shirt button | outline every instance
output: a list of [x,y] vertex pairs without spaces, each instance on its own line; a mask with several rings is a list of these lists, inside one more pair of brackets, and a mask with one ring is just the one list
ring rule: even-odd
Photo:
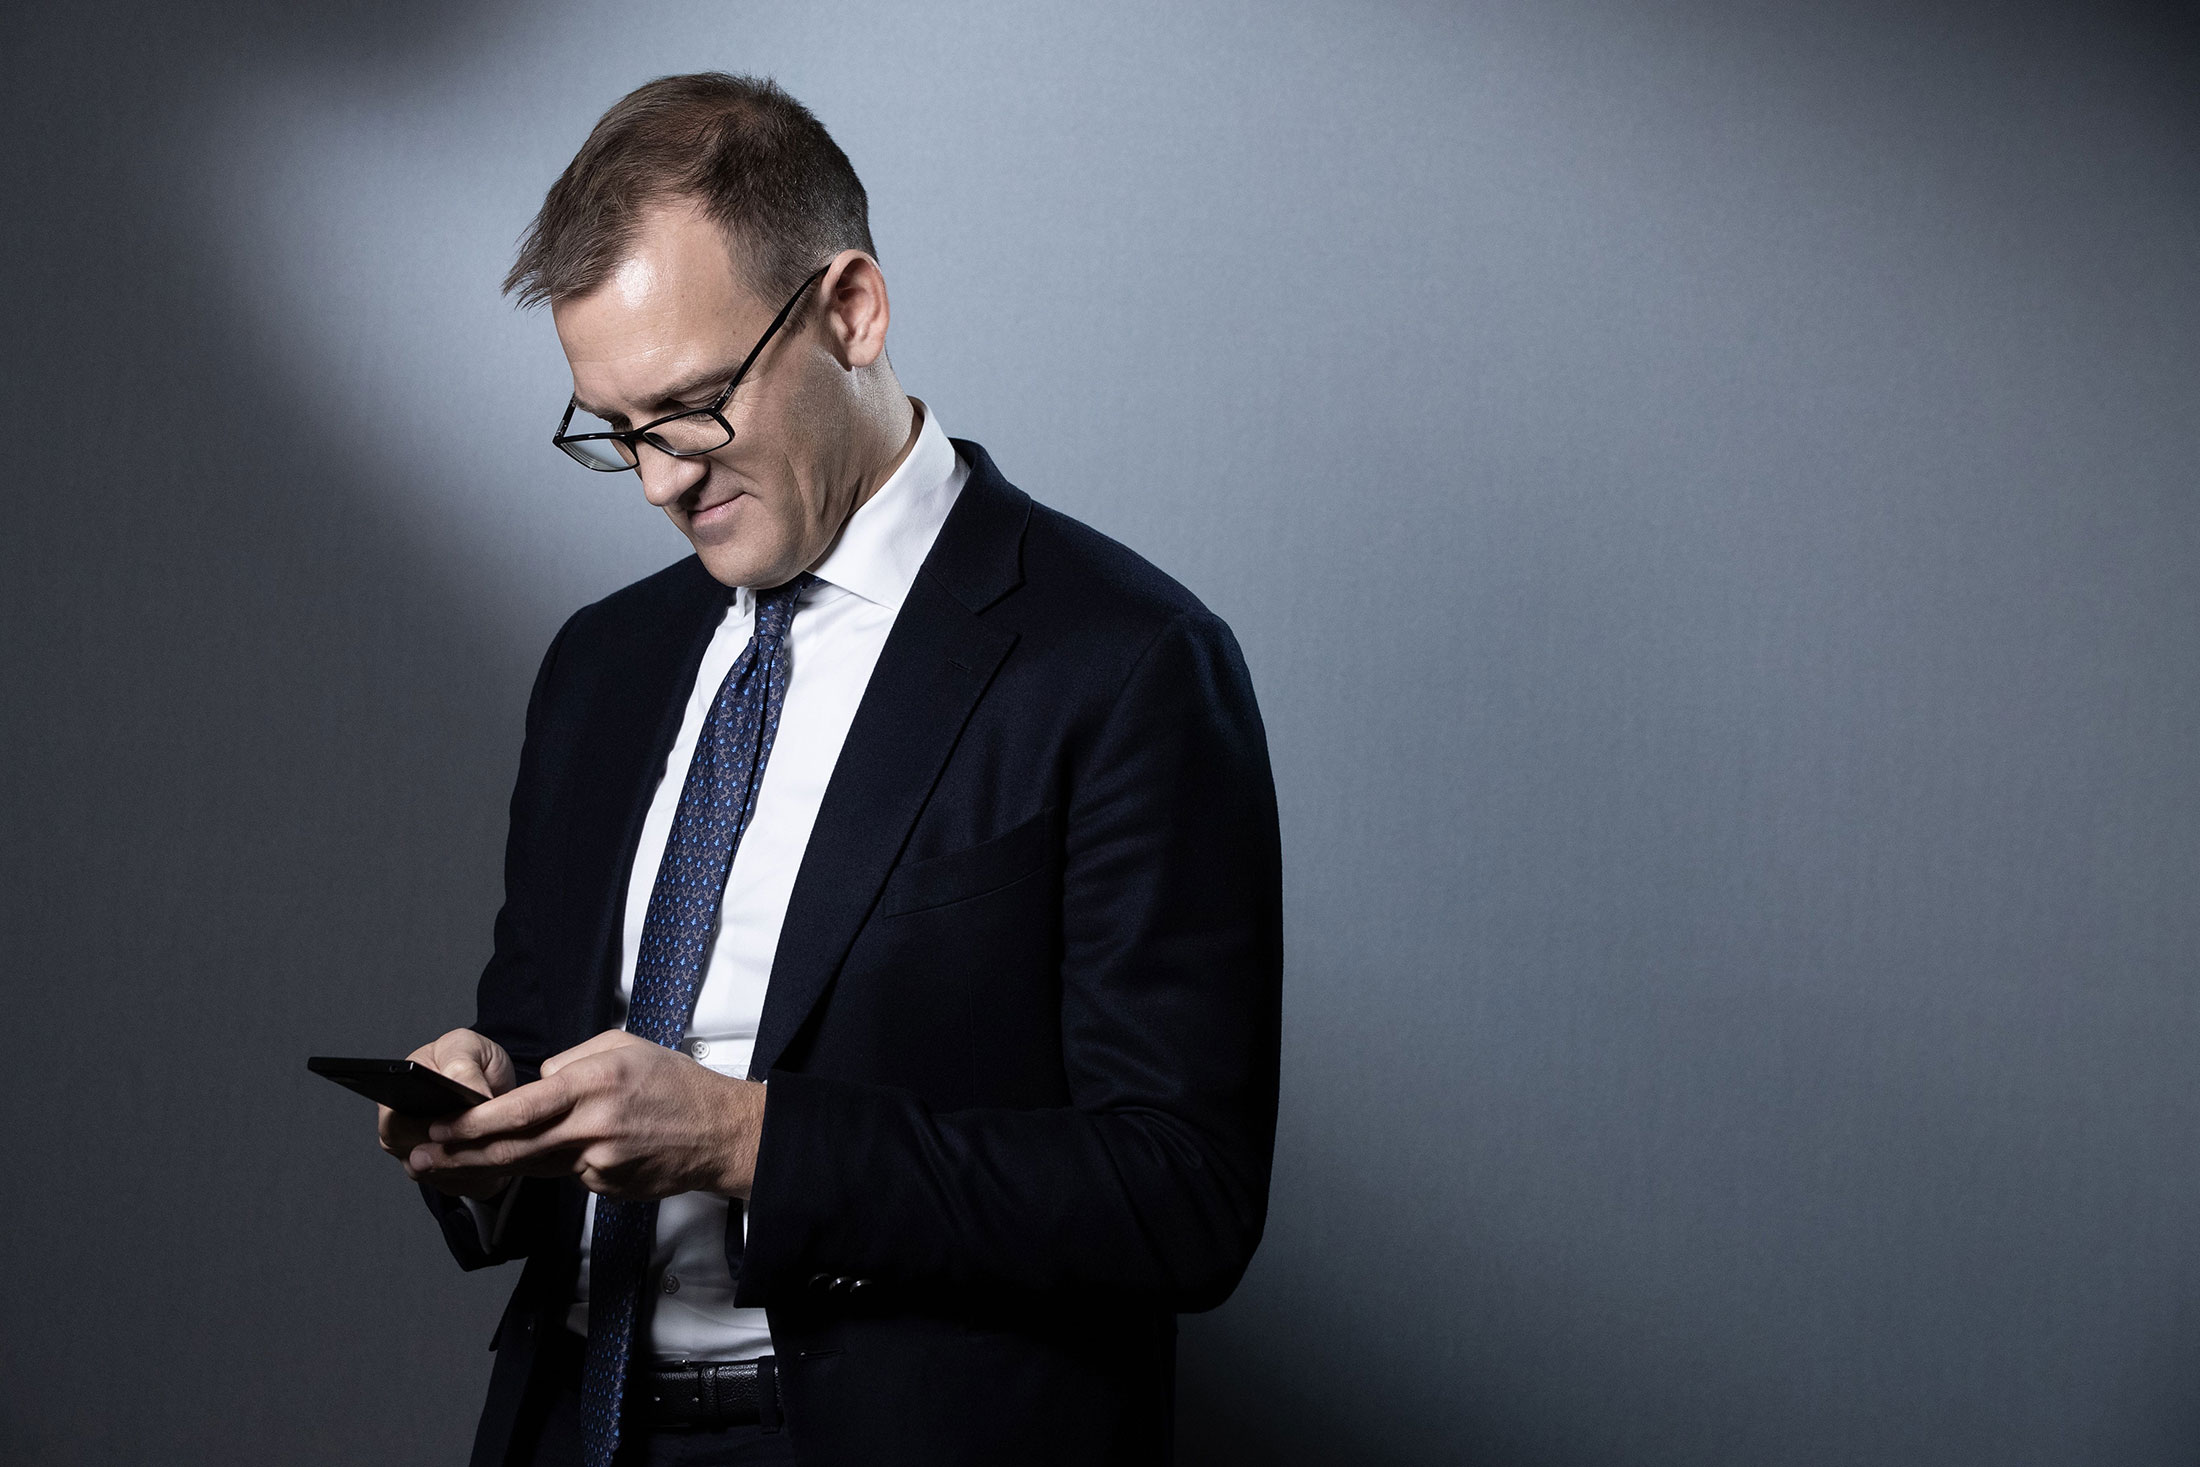
[[668,1273],[664,1276],[661,1287],[664,1294],[669,1295],[676,1294],[680,1287],[680,1281],[676,1275]]
[[691,1044],[690,1054],[697,1060],[701,1060],[708,1056],[710,1048],[708,1042],[697,1040]]

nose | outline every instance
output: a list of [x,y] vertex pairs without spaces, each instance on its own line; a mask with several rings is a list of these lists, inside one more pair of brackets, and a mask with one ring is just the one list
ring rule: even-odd
[[645,442],[638,445],[637,473],[642,482],[645,497],[654,507],[667,508],[708,476],[708,457],[680,458],[666,453]]

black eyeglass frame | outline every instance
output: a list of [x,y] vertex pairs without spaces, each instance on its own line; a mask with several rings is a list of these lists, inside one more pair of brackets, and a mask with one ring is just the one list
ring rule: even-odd
[[[577,396],[571,397],[551,442],[581,466],[599,472],[627,472],[639,470],[639,445],[644,442],[673,458],[700,457],[719,450],[734,440],[735,432],[722,410],[759,356],[810,289],[831,269],[830,261],[807,278],[788,299],[715,400],[709,406],[668,414],[630,430],[576,434],[565,432],[578,408]],[[660,439],[653,431],[675,420],[705,417],[714,420],[725,436],[716,443],[704,448],[676,449]],[[620,465],[598,463],[585,456],[572,445],[612,439],[621,445],[633,460]]]

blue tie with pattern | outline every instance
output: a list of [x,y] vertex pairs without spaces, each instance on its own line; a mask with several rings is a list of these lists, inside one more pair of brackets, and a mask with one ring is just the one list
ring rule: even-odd
[[[786,639],[798,598],[814,578],[805,574],[774,590],[756,593],[753,636],[727,673],[699,733],[646,912],[625,1028],[666,1048],[677,1045],[690,1023],[720,913],[725,883],[742,834],[748,826],[779,721],[791,668]],[[589,1267],[589,1324],[583,1379],[585,1459],[589,1467],[609,1467],[620,1440],[621,1410],[645,1274],[653,1246],[658,1203],[597,1198]]]

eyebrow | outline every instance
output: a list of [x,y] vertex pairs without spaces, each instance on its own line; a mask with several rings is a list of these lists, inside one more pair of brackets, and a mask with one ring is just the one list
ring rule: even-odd
[[[740,367],[738,363],[693,375],[659,392],[650,407],[657,410],[676,407],[704,388],[726,383]],[[624,420],[625,414],[590,404],[576,395],[573,400],[579,409],[606,421],[617,422]]]

